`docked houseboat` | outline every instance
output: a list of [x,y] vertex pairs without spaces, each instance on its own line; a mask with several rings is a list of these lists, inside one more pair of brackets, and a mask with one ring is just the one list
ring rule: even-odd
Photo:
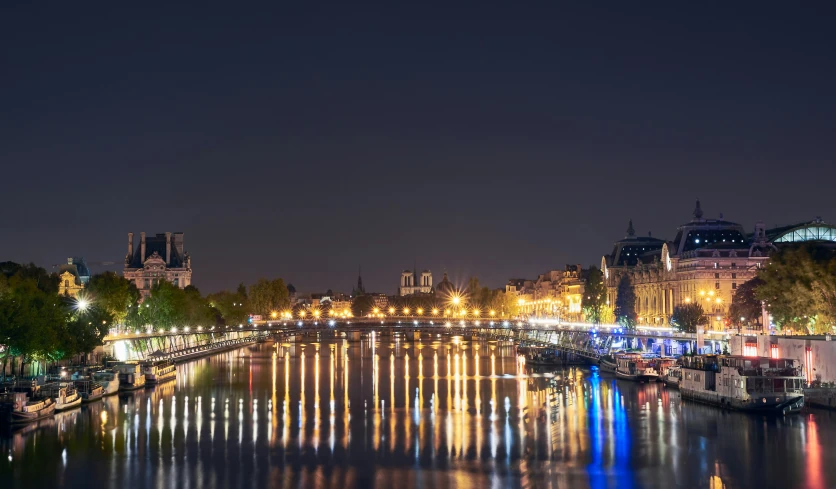
[[617,365],[615,362],[615,358],[610,355],[605,355],[600,357],[598,366],[600,371],[604,372],[613,373],[616,371]]
[[119,375],[113,370],[100,370],[92,374],[92,380],[96,383],[101,385],[103,390],[103,396],[107,396],[115,394],[118,392],[120,385]]
[[682,367],[679,365],[671,365],[664,374],[660,377],[665,384],[671,387],[679,388],[682,377]]
[[50,397],[54,400],[56,411],[61,411],[71,409],[81,405],[82,399],[72,382],[56,382],[47,384],[42,387],[42,392]]
[[83,380],[76,380],[73,382],[78,392],[81,397],[82,403],[88,403],[93,402],[102,398],[104,394],[104,388],[100,383],[88,379]]
[[38,386],[34,385],[26,388],[16,388],[11,392],[7,393],[0,402],[0,424],[16,425],[28,423],[52,416],[55,411],[55,402],[49,397],[42,395]]
[[176,365],[171,360],[165,359],[167,360],[155,360],[142,363],[143,371],[145,378],[146,384],[157,384],[168,380],[172,380],[176,378]]
[[646,359],[641,354],[635,353],[624,353],[616,355],[616,377],[640,382],[645,381],[653,381],[657,379],[659,375],[656,368],[655,359]]
[[682,379],[680,387],[683,398],[727,408],[748,411],[783,414],[799,412],[804,404],[803,386],[804,382],[800,366],[793,359],[776,359],[765,357],[751,357],[724,355],[697,355],[682,358]]
[[146,382],[145,374],[143,374],[141,365],[134,363],[122,363],[114,365],[114,370],[118,373],[119,383],[119,389],[123,391],[127,391],[139,389],[144,387]]

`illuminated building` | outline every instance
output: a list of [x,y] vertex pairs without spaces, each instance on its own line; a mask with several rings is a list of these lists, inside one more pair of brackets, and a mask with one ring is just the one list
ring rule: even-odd
[[154,285],[162,281],[167,281],[182,289],[191,284],[191,278],[192,272],[189,253],[184,251],[183,233],[174,233],[168,232],[151,237],[146,237],[146,232],[141,232],[139,245],[135,250],[133,246],[133,233],[128,233],[128,252],[126,256],[123,274],[125,278],[133,282],[143,297],[147,297]]
[[83,258],[67,258],[67,264],[61,266],[58,271],[59,283],[59,295],[71,297],[75,297],[85,287],[89,280],[91,275],[90,271]]
[[635,308],[640,324],[668,325],[675,306],[690,302],[699,302],[710,319],[709,329],[723,329],[725,317],[737,286],[754,277],[757,270],[767,258],[771,245],[767,240],[763,223],[757,223],[754,235],[748,237],[742,225],[722,219],[705,219],[698,200],[692,220],[680,226],[673,241],[669,242],[651,237],[643,238],[635,237],[631,221],[626,238],[615,243],[613,253],[602,258],[601,265],[607,287],[609,304],[614,304],[618,285],[622,275],[629,274],[636,296]]
[[399,294],[401,296],[411,295],[420,293],[427,294],[433,293],[432,273],[428,270],[425,270],[419,275],[416,268],[415,270],[404,270],[401,275]]

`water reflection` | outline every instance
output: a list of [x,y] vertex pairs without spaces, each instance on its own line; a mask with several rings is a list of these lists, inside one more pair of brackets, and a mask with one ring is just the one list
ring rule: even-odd
[[411,344],[398,337],[376,337],[373,342],[309,341],[248,347],[178,366],[178,380],[129,394],[114,396],[0,437],[0,482],[5,487],[89,487],[93,485],[127,487],[236,487],[240,486],[335,487],[451,486],[474,487],[828,487],[836,483],[833,455],[821,445],[836,432],[833,413],[821,412],[786,418],[763,418],[719,411],[707,406],[681,403],[678,393],[655,384],[636,384],[576,369],[536,373],[519,364],[513,345],[454,337]]

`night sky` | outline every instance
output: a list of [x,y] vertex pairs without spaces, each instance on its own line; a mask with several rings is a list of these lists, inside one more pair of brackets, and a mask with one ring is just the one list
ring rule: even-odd
[[120,266],[90,268],[121,270],[128,232],[184,231],[197,285],[206,293],[279,275],[302,291],[350,291],[361,264],[367,290],[394,293],[403,268],[431,268],[439,281],[444,270],[462,284],[471,274],[498,288],[510,277],[527,277],[571,263],[598,264],[633,218],[637,233],[672,239],[677,225],[689,220],[697,197],[708,217],[723,215],[751,230],[756,220],[782,225],[820,217],[836,223],[836,80],[834,12],[826,3],[804,7],[793,5],[616,2],[610,9],[574,5],[538,9],[498,7],[476,2],[473,8],[340,2],[328,7],[319,2],[289,2],[257,9],[226,1],[217,5],[147,7],[139,4],[82,9],[82,3],[3,5],[0,15],[0,158],[3,204],[0,208],[0,260],[36,263],[47,268],[79,254],[91,262],[116,261]]

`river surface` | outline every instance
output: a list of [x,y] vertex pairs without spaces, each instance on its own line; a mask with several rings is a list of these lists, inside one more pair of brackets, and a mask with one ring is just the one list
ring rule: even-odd
[[110,397],[0,437],[0,488],[265,488],[274,487],[439,489],[444,487],[643,488],[823,488],[836,486],[836,412],[813,410],[784,418],[747,415],[681,401],[678,392],[657,384],[638,384],[579,368],[538,372],[519,363],[513,346],[505,343],[446,337],[413,343],[390,336],[361,342],[329,341],[255,345],[179,365],[177,381],[141,391]]

